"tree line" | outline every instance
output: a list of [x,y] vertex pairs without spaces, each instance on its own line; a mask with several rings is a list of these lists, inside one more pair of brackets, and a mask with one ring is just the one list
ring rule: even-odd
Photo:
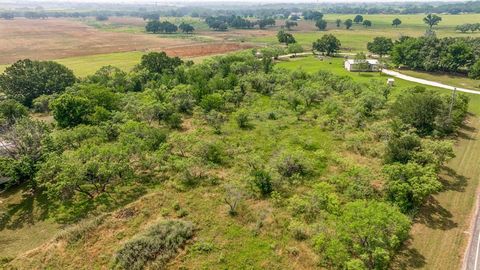
[[179,28],[183,33],[192,33],[195,29],[193,26],[187,23],[183,22],[178,25],[172,23],[168,21],[159,22],[161,21],[159,20],[150,20],[146,23],[145,30],[146,32],[153,33],[174,33],[178,31]]
[[414,69],[429,71],[438,71],[468,73],[473,78],[479,78],[480,58],[480,39],[476,38],[438,38],[434,36],[428,36],[418,38],[408,37],[404,37],[394,43],[391,53],[391,60],[396,65],[400,65]]
[[264,29],[269,26],[274,26],[276,22],[274,18],[265,18],[252,21],[248,19],[238,16],[233,15],[229,16],[210,16],[204,19],[209,28],[219,31],[224,31],[228,29],[228,27],[239,29],[249,29],[253,28],[258,25],[259,29]]

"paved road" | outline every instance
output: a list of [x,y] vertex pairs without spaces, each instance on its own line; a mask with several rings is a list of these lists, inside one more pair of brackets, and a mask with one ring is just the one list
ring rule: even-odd
[[476,270],[480,269],[480,217],[478,211],[478,205],[479,201],[477,196],[477,203],[474,223],[470,241],[465,254],[462,270]]
[[452,90],[456,89],[457,91],[462,92],[474,94],[480,94],[480,91],[456,87],[448,85],[433,81],[431,81],[410,76],[402,74],[398,72],[386,69],[382,69],[383,73],[397,78],[421,84],[431,86],[442,88]]

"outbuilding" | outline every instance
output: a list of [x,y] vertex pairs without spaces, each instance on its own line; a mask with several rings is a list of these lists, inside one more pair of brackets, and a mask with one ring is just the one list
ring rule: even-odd
[[344,65],[345,69],[351,72],[377,72],[381,70],[380,62],[378,60],[374,59],[357,60],[355,59],[346,59],[344,63]]

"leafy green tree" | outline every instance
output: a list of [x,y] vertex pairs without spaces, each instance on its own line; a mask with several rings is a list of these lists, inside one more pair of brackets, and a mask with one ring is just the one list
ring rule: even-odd
[[351,28],[353,24],[353,21],[350,19],[348,19],[344,21],[344,24],[347,30]]
[[73,151],[67,151],[60,155],[50,155],[44,164],[42,164],[36,178],[37,182],[46,189],[49,195],[53,198],[66,200],[75,199],[80,194],[90,200],[94,199],[100,195],[113,191],[115,186],[128,183],[132,179],[134,172],[128,151],[120,145],[116,144],[109,144],[97,145],[87,144]]
[[179,26],[178,28],[183,32],[186,33],[192,33],[195,29],[192,25],[182,22]]
[[287,48],[287,52],[290,54],[294,54],[296,56],[297,53],[302,53],[304,51],[302,46],[301,45],[297,43],[292,43],[294,44],[289,44]]
[[213,110],[219,111],[223,110],[225,103],[225,101],[223,97],[220,93],[214,93],[204,97],[199,104],[202,109],[207,113]]
[[393,42],[390,38],[382,37],[375,37],[373,41],[374,42],[371,42],[367,43],[367,48],[371,53],[378,54],[381,58],[385,55],[389,54],[391,51],[393,47]]
[[315,24],[315,25],[318,29],[323,31],[324,30],[327,28],[327,21],[322,19],[320,19],[316,21]]
[[88,76],[86,81],[104,86],[110,88],[116,92],[122,92],[133,91],[132,87],[129,87],[130,82],[129,82],[127,77],[127,73],[120,69],[116,67],[110,65],[108,66],[103,66],[92,75]]
[[151,20],[149,21],[148,21],[145,27],[146,32],[156,33],[160,32],[160,26],[161,24],[159,20]]
[[354,23],[359,24],[363,22],[364,20],[363,16],[361,15],[356,15],[353,20],[353,22],[356,22]]
[[439,181],[434,166],[423,166],[413,162],[403,164],[397,163],[385,166],[384,171],[388,178],[387,177],[386,191],[388,199],[400,207],[403,212],[407,212],[418,209],[425,201],[428,197],[442,188],[442,184]]
[[94,110],[94,106],[90,100],[84,97],[77,96],[73,94],[69,93],[64,93],[53,101],[51,104],[51,108],[54,118],[57,122],[60,127],[64,128],[69,127],[73,127],[77,125],[89,122],[89,118]]
[[361,200],[348,203],[345,206],[343,212],[335,221],[332,228],[328,230],[324,230],[314,238],[314,245],[317,252],[321,253],[322,257],[322,263],[326,268],[347,269],[352,269],[346,267],[354,267],[353,269],[388,269],[390,263],[393,259],[395,253],[400,247],[403,241],[407,240],[410,227],[410,220],[395,207],[383,202]]
[[472,65],[468,74],[470,78],[476,79],[480,79],[480,60],[477,60],[474,65]]
[[398,26],[402,24],[402,22],[399,18],[395,18],[392,22],[392,26],[398,27]]
[[372,22],[369,20],[365,20],[364,19],[363,24],[365,27],[365,28],[370,27],[372,26]]
[[385,163],[396,163],[394,162],[406,163],[414,158],[416,152],[421,149],[421,143],[420,138],[414,134],[410,134],[406,133],[408,134],[404,134],[397,136],[393,136],[388,140],[386,149],[385,158]]
[[151,52],[142,56],[141,61],[139,67],[147,70],[152,73],[165,74],[172,74],[176,67],[180,66],[183,62],[180,58],[176,57],[168,57],[165,52]]
[[3,123],[9,126],[13,125],[16,121],[24,117],[28,116],[28,109],[20,103],[15,100],[9,99],[1,101],[0,102],[0,127]]
[[[17,121],[14,125],[5,132],[0,135],[0,150],[6,158],[0,158],[0,160],[3,160],[0,165],[5,165],[5,168],[0,169],[0,173],[10,178],[16,183],[28,182],[33,188],[36,184],[32,182],[39,165],[43,160],[45,150],[43,143],[49,132],[48,126],[43,122],[24,117]],[[4,144],[8,142],[8,146]]]
[[27,59],[23,60],[20,60],[5,69],[4,73],[0,75],[0,88],[8,97],[16,100],[28,107],[31,106],[33,99],[41,95],[48,95],[61,92],[65,90],[65,88],[74,84],[76,79],[72,71],[60,64],[50,61],[34,61]]
[[292,43],[296,43],[296,41],[292,34],[286,32],[282,30],[280,30],[277,34],[277,38],[280,43],[285,43],[287,45]]
[[403,123],[414,127],[420,135],[430,135],[436,128],[436,119],[445,109],[444,104],[438,93],[421,88],[414,88],[402,93],[396,100],[392,106],[391,109],[392,114],[400,119]]
[[327,34],[322,36],[323,37],[319,39],[313,43],[312,49],[326,54],[330,56],[333,55],[340,49],[341,45],[340,41],[333,35],[331,34]]
[[435,14],[429,14],[423,18],[424,23],[428,25],[430,29],[434,28],[432,27],[439,24],[438,23],[443,19],[441,17]]

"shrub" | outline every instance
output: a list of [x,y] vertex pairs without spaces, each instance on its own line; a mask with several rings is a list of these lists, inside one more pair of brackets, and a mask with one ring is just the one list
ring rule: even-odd
[[286,155],[285,157],[280,160],[279,164],[277,164],[277,169],[280,175],[284,177],[291,177],[295,175],[305,176],[308,172],[307,166],[301,162],[300,158],[296,156],[292,155]]
[[250,119],[249,114],[246,110],[241,110],[237,112],[235,118],[237,124],[239,128],[244,129],[251,127]]
[[33,111],[37,113],[46,113],[50,111],[49,106],[51,102],[55,99],[55,96],[53,95],[41,95],[33,100],[32,107],[33,107]]
[[180,129],[182,126],[183,121],[182,119],[182,115],[178,113],[172,113],[167,119],[167,124],[168,124],[170,128],[175,129]]
[[207,162],[210,162],[216,164],[222,164],[222,163],[224,159],[224,152],[222,148],[219,144],[215,143],[205,143],[205,144],[201,146],[199,150],[199,154],[202,159]]
[[253,176],[252,182],[255,187],[260,193],[263,197],[267,197],[268,196],[272,193],[273,189],[272,184],[272,179],[270,175],[267,171],[261,169],[257,169],[252,172],[252,178]]
[[88,220],[82,221],[77,224],[66,229],[57,234],[54,241],[61,241],[63,240],[67,242],[67,244],[72,244],[86,238],[87,234],[91,232],[99,226],[105,219],[106,215],[102,215]]
[[171,220],[169,221],[163,221],[152,226],[143,233],[136,236],[127,242],[116,252],[114,260],[115,268],[132,270],[143,269],[148,263],[152,263],[152,268],[156,269],[165,267],[167,262],[177,253],[177,249],[184,245],[187,240],[193,237],[194,233],[194,226],[189,222],[177,220]]

